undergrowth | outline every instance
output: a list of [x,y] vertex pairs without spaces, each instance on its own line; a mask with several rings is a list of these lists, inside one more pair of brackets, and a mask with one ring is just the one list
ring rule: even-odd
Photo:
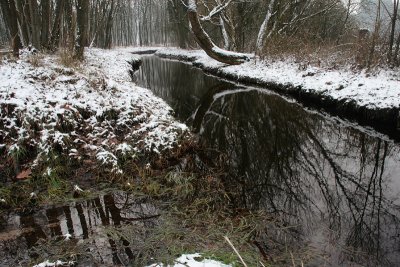
[[[308,252],[290,244],[290,232],[275,218],[264,212],[247,210],[233,205],[232,198],[237,198],[238,192],[224,185],[226,163],[214,152],[207,151],[191,139],[184,139],[180,145],[161,155],[139,154],[121,158],[124,174],[111,178],[106,175],[103,170],[82,165],[79,160],[73,160],[55,152],[50,155],[45,164],[39,166],[31,179],[0,187],[0,196],[23,212],[36,212],[41,204],[67,203],[91,198],[105,188],[113,188],[130,192],[135,195],[150,198],[160,211],[160,216],[152,223],[130,223],[106,226],[100,236],[93,237],[114,240],[115,249],[122,252],[130,250],[134,256],[129,262],[130,266],[145,266],[152,263],[172,263],[180,254],[200,252],[204,258],[218,260],[234,266],[242,266],[238,256],[224,238],[228,237],[248,266],[284,266],[293,261],[299,266],[310,258]],[[48,259],[83,262],[96,262],[95,252],[106,248],[94,247],[90,238],[73,246],[57,237],[47,240],[42,240],[32,250],[38,254],[33,263],[38,263]],[[87,193],[79,196],[78,200],[74,196],[73,188],[75,183],[80,183]],[[37,203],[28,197],[31,192],[37,192]],[[92,173],[92,178],[84,181],[82,173]]]
[[59,49],[58,54],[59,59],[59,63],[64,66],[70,68],[74,68],[79,66],[80,64],[80,63],[73,55],[73,51],[69,49],[65,48],[61,48],[63,49]]
[[378,66],[384,66],[386,61],[385,55],[380,50],[380,44],[376,44],[375,51],[371,53],[371,42],[370,37],[366,38],[357,38],[353,36],[346,37],[346,39],[339,43],[335,41],[323,41],[306,38],[297,38],[282,35],[273,37],[264,48],[260,55],[261,59],[276,60],[280,61],[290,59],[299,65],[299,69],[306,69],[313,66],[331,69],[350,68],[354,70],[367,69],[373,69]]

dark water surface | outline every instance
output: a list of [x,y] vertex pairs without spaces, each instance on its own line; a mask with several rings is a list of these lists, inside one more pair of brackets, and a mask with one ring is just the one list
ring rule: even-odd
[[145,57],[138,78],[139,85],[149,88],[171,105],[180,120],[192,126],[206,144],[228,155],[232,183],[240,193],[241,198],[236,200],[238,205],[248,208],[262,209],[275,213],[284,219],[288,226],[293,226],[296,234],[295,242],[301,242],[311,251],[321,252],[321,258],[313,261],[312,266],[381,266],[400,266],[400,145],[383,136],[372,131],[313,111],[308,111],[295,103],[267,90],[240,86],[222,81],[218,78],[207,76],[201,71],[187,64],[155,57]]
[[[119,236],[113,235],[109,228],[116,229],[129,224],[135,228],[134,238],[138,243],[146,238],[146,232],[157,226],[158,210],[151,204],[126,192],[115,192],[96,197],[88,200],[83,200],[63,206],[48,207],[30,214],[20,214],[10,213],[0,218],[0,266],[32,266],[32,262],[43,261],[54,257],[53,253],[57,253],[57,256],[63,256],[71,260],[71,254],[89,255],[86,259],[82,256],[77,262],[78,266],[125,266],[137,255],[137,251],[131,250],[127,240]],[[64,239],[70,234],[69,240]]]

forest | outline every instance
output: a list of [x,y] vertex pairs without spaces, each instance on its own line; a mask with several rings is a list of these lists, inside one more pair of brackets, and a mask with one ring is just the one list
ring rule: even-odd
[[[298,55],[319,51],[322,58],[328,54],[346,54],[341,57],[353,55],[355,64],[365,67],[380,64],[399,65],[400,34],[398,30],[399,14],[399,2],[395,0],[329,0],[263,1],[217,0],[209,1],[197,1],[200,20],[213,41],[220,47],[230,51],[255,52],[261,56]],[[0,44],[6,47],[10,44],[16,50],[30,45],[41,51],[54,51],[60,48],[74,50],[77,57],[82,57],[79,47],[92,47],[109,48],[118,46],[141,45],[139,46],[162,45],[178,46],[182,48],[196,48],[196,43],[191,35],[186,13],[188,3],[180,0],[157,1],[149,0],[74,1],[70,0],[44,1],[5,0],[1,2]]]
[[52,267],[57,266],[213,267],[320,266],[400,266],[400,21],[399,0],[0,0],[0,266]]

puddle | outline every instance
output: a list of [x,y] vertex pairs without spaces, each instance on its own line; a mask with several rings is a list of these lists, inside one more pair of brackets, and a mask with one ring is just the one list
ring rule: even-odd
[[[147,202],[147,200],[138,198],[126,192],[115,192],[115,193],[103,195],[92,199],[61,206],[50,207],[36,211],[34,214],[24,215],[10,213],[1,217],[0,232],[0,266],[26,266],[31,264],[30,259],[35,258],[46,260],[46,250],[41,251],[39,245],[46,241],[50,241],[60,247],[76,246],[85,243],[86,252],[91,258],[77,261],[78,266],[117,265],[127,263],[135,256],[133,251],[129,247],[129,243],[121,238],[114,240],[107,231],[108,227],[117,228],[126,225],[132,225],[137,226],[138,232],[145,232],[157,225],[159,212],[155,206]],[[126,249],[122,249],[116,243],[121,243],[125,245]]]

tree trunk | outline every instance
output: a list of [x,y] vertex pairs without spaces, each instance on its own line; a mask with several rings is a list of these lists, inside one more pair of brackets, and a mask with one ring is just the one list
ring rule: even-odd
[[45,48],[48,48],[49,40],[49,34],[50,28],[49,30],[50,20],[50,11],[51,13],[50,6],[50,1],[48,0],[42,0],[41,3],[41,14],[42,18],[41,25],[41,46]]
[[393,48],[395,39],[396,29],[396,23],[398,18],[397,17],[399,5],[399,0],[394,0],[393,3],[393,12],[391,15],[391,31],[389,37],[389,44],[387,58],[388,56],[388,62],[391,63],[392,63],[394,59],[393,54]]
[[20,26],[22,37],[22,41],[25,46],[28,46],[30,42],[29,27],[27,22],[25,18],[24,11],[24,4],[25,6],[24,0],[15,0],[16,7],[18,16],[17,15],[18,22]]
[[400,33],[399,31],[397,38],[395,49],[394,56],[393,54],[394,61],[397,67],[398,66],[400,65],[399,59],[400,43]]
[[197,5],[196,0],[189,0],[188,11],[188,16],[191,28],[196,40],[199,45],[207,54],[207,55],[216,60],[226,64],[235,65],[241,64],[249,60],[248,56],[240,53],[236,53],[229,51],[224,50],[216,46],[212,41],[208,34],[204,30],[201,26],[197,11]]
[[13,51],[13,55],[16,57],[19,57],[19,50],[22,46],[21,41],[19,35],[18,28],[17,13],[15,4],[14,0],[1,0],[1,7],[4,20],[5,23],[8,27],[10,34],[12,47]]
[[112,0],[111,3],[110,11],[109,12],[107,21],[106,25],[105,40],[105,48],[110,49],[112,45],[112,28],[113,24],[114,8],[115,3],[114,0]]
[[66,25],[67,45],[66,43],[67,48],[71,51],[73,51],[74,44],[75,40],[75,25],[73,17],[74,16],[73,11],[72,4],[72,0],[71,2],[70,0],[65,2],[65,15]]
[[2,11],[2,15],[3,17],[4,23],[7,29],[10,30],[10,24],[11,24],[9,15],[10,15],[9,5],[7,1],[2,0],[1,2],[0,0],[0,7]]
[[65,0],[58,0],[57,2],[56,0],[55,17],[52,29],[51,37],[49,45],[49,49],[50,49],[54,50],[59,44],[61,29],[61,20],[64,8],[65,2]]
[[76,4],[77,16],[77,37],[75,45],[75,53],[74,57],[79,60],[83,60],[84,56],[84,47],[86,43],[87,45],[88,33],[88,20],[89,4],[89,0],[77,0]]
[[275,2],[275,0],[271,0],[269,4],[266,16],[260,28],[257,39],[256,45],[256,49],[257,53],[261,52],[265,45],[265,38],[268,28],[269,23],[271,19],[274,6]]
[[29,10],[31,21],[32,41],[32,45],[38,49],[40,48],[40,33],[41,35],[40,27],[41,23],[40,22],[40,18],[38,10],[38,5],[36,0],[30,0],[29,3]]

